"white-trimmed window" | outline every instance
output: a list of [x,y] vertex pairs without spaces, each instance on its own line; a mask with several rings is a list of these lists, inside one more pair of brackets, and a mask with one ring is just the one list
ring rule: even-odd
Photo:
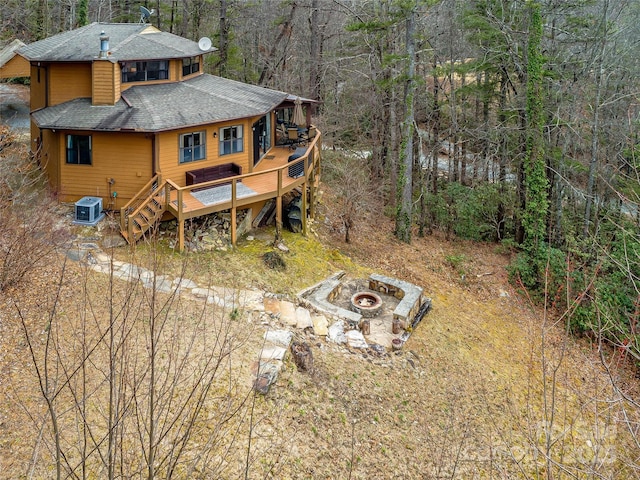
[[220,129],[220,148],[219,155],[223,155],[242,152],[243,150],[243,127],[239,125],[235,126],[225,127]]
[[72,135],[70,134],[66,136],[66,164],[91,165],[92,163],[92,142],[91,135]]
[[180,147],[179,162],[181,163],[186,163],[198,160],[206,159],[206,134],[205,130],[200,132],[197,132],[179,135],[179,142]]

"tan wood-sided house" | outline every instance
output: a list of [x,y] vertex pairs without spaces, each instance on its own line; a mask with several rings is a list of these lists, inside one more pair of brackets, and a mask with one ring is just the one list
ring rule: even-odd
[[8,79],[24,77],[29,77],[30,73],[30,64],[26,59],[16,52],[25,45],[21,40],[15,39],[1,50],[0,51],[0,79]]
[[[231,238],[235,245],[237,209],[249,209],[254,217],[269,199],[276,199],[276,220],[281,226],[282,196],[294,189],[302,192],[303,210],[312,212],[319,172],[320,135],[314,127],[299,130],[302,138],[277,145],[277,126],[287,122],[300,99],[292,95],[203,73],[203,56],[215,51],[208,41],[196,42],[165,32],[145,23],[131,24],[95,23],[23,46],[18,53],[31,64],[31,146],[60,201],[76,202],[86,197],[100,199],[105,209],[120,213],[121,233],[131,244],[140,239],[160,217],[171,215],[179,220],[179,248],[184,248],[184,223],[187,219],[223,210],[232,210]],[[308,126],[310,100],[303,99]],[[312,130],[314,134],[311,139],[305,134]]]

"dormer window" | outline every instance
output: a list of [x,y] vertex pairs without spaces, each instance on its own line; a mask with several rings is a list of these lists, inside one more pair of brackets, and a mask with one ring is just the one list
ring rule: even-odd
[[125,62],[122,69],[122,83],[137,82],[156,80],[165,80],[169,78],[169,62],[166,60],[161,60],[159,61],[151,61]]
[[200,70],[199,57],[193,57],[189,58],[183,58],[183,77],[190,75],[199,71]]

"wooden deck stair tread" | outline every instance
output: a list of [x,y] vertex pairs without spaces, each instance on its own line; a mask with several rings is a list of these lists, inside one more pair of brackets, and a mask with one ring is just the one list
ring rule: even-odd
[[129,231],[124,230],[121,232],[124,237],[131,245],[141,239],[144,235],[161,217],[165,210],[164,203],[164,191],[158,193],[158,190],[143,201],[135,214],[128,217],[127,221],[130,222],[132,238],[129,235]]

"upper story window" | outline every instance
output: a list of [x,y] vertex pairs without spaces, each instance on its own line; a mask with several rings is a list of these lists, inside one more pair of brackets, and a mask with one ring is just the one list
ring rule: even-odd
[[66,135],[66,164],[73,164],[92,165],[92,148],[91,135]]
[[241,152],[243,151],[243,129],[241,125],[236,126],[226,127],[220,129],[220,148],[219,155],[223,155]]
[[206,158],[206,132],[202,131],[203,132],[197,132],[180,135],[179,141],[180,143],[180,150],[179,163],[185,163],[200,160]]
[[169,62],[166,60],[161,60],[159,61],[149,61],[125,62],[122,71],[122,83],[158,80],[165,80],[169,78]]
[[182,73],[183,77],[197,72],[200,70],[199,57],[192,57],[190,58],[184,58],[182,63],[183,63]]

